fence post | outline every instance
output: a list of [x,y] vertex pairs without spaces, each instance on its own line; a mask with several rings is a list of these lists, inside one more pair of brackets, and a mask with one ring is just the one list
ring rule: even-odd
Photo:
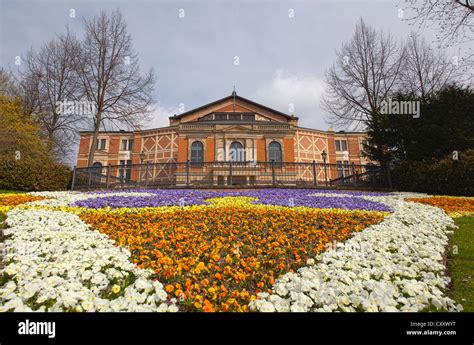
[[317,185],[317,167],[316,163],[317,164],[315,160],[313,160],[313,182],[316,187]]
[[75,186],[76,174],[76,166],[74,166],[73,169],[72,179],[71,186],[71,191],[73,191]]
[[111,166],[112,165],[108,164],[107,169],[106,185],[106,187],[107,191],[109,189],[110,179],[111,170]]
[[272,185],[275,186],[275,161],[273,160],[271,161],[272,175]]
[[375,180],[376,176],[375,171],[372,167],[371,172],[372,178],[373,188],[377,187],[376,186],[376,178]]
[[191,161],[187,160],[186,167],[186,185],[189,186],[190,180],[190,162]]
[[148,186],[148,177],[149,167],[149,163],[147,160],[146,164],[145,173],[145,186]]
[[232,172],[233,174],[232,169],[233,164],[232,159],[229,163],[229,185],[231,185],[232,187],[233,181],[232,174]]
[[355,166],[354,162],[351,163],[352,173],[352,177],[354,181],[353,184],[354,182],[354,187],[357,187],[357,176],[355,170]]

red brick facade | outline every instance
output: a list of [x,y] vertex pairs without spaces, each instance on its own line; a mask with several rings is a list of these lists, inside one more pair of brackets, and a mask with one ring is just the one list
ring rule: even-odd
[[[299,127],[297,117],[285,114],[236,95],[232,95],[179,115],[170,117],[170,126],[161,128],[129,132],[124,131],[100,132],[98,140],[105,139],[105,147],[96,151],[93,161],[102,166],[124,164],[130,161],[134,164],[141,162],[140,154],[144,153],[144,162],[186,162],[191,159],[191,148],[194,142],[200,142],[204,151],[202,155],[204,162],[232,160],[228,156],[233,147],[242,147],[245,151],[245,161],[271,161],[270,144],[277,142],[272,146],[281,148],[281,160],[285,162],[323,162],[322,151],[326,151],[328,164],[337,162],[363,164],[368,163],[361,155],[362,141],[366,139],[366,132],[344,132],[324,131]],[[77,161],[77,167],[86,167],[92,136],[92,132],[82,132]],[[130,151],[127,140],[134,140]]]

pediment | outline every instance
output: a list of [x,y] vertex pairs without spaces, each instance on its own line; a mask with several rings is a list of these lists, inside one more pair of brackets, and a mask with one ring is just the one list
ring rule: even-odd
[[228,102],[223,102],[220,106],[216,107],[213,112],[254,112],[254,110],[244,106],[245,105],[240,104],[241,102],[236,100],[235,104],[232,102],[226,101]]
[[247,131],[252,129],[252,127],[251,125],[245,126],[247,125],[229,125],[231,126],[227,126],[220,128],[222,131],[229,132],[234,132]]
[[236,96],[231,95],[222,99],[212,102],[181,114],[170,117],[171,125],[185,122],[206,121],[205,117],[209,117],[213,114],[221,113],[238,114],[255,114],[255,120],[265,122],[271,121],[281,123],[287,123],[291,122],[296,125],[297,118],[283,113],[239,96],[235,95]]

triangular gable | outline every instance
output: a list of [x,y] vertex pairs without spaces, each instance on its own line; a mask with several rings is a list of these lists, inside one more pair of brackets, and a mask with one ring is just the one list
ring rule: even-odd
[[242,112],[255,113],[259,119],[271,121],[275,121],[281,123],[287,123],[290,121],[296,121],[297,118],[280,112],[257,103],[239,96],[235,95],[235,97],[232,95],[186,112],[182,114],[170,117],[171,122],[176,121],[179,123],[194,122],[207,115],[218,112],[229,112],[227,113],[236,112]]
[[232,125],[222,128],[222,131],[247,131],[252,128],[251,127],[243,125]]
[[234,110],[237,112],[252,112],[252,110],[240,104],[237,104],[237,101],[234,108],[234,104],[223,104],[221,107],[216,109],[216,112],[233,112]]

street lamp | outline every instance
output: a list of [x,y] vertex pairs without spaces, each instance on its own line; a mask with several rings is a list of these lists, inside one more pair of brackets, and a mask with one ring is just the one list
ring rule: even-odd
[[327,172],[326,162],[327,154],[325,150],[324,149],[322,153],[321,154],[321,155],[323,159],[324,166],[325,180],[326,186],[328,185]]

